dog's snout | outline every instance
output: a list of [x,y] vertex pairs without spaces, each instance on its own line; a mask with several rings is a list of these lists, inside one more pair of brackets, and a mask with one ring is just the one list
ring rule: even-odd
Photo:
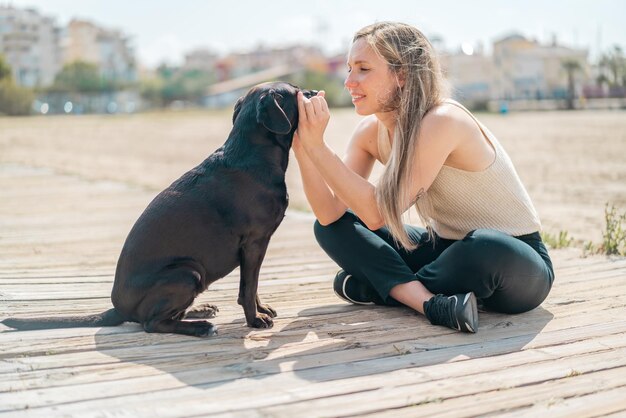
[[315,96],[319,93],[318,92],[317,90],[303,90],[303,93],[305,97],[310,98]]

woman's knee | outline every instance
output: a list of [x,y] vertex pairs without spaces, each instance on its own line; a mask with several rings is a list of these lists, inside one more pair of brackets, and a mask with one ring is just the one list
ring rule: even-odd
[[482,248],[487,247],[499,247],[510,242],[508,240],[513,237],[502,232],[489,229],[477,229],[468,233],[462,240],[462,242],[473,246]]
[[462,240],[459,246],[467,259],[472,261],[480,265],[485,265],[491,268],[518,269],[524,265],[528,265],[529,258],[534,261],[537,256],[531,248],[523,242],[509,235],[498,231],[484,229],[480,229],[471,232]]
[[472,256],[482,258],[487,258],[492,265],[496,266],[498,270],[512,274],[510,275],[531,276],[542,276],[548,272],[548,268],[544,260],[531,245],[517,238],[498,231],[488,230],[477,230],[474,234],[470,244],[471,250],[469,251]]
[[339,238],[344,239],[350,235],[350,231],[354,229],[354,223],[359,220],[355,215],[349,212],[347,212],[334,222],[327,225],[322,225],[317,219],[314,223],[314,234],[319,244],[323,247],[327,242],[334,241]]
[[549,292],[552,280],[549,271],[540,255],[527,244],[521,240],[498,231],[488,230],[476,230],[464,237],[464,257],[467,262],[466,271],[482,276],[489,282],[492,293],[485,301],[485,305],[491,309],[505,313],[521,313],[535,308],[543,301]]
[[551,289],[551,283],[548,277],[544,276],[536,276],[534,277],[518,277],[506,284],[505,288],[497,290],[491,297],[484,299],[484,305],[489,309],[498,312],[510,314],[517,314],[527,312],[539,306],[547,297]]

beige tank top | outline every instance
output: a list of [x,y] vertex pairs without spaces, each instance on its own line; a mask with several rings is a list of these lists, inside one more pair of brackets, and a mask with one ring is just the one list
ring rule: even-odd
[[[481,228],[494,229],[515,236],[541,231],[540,220],[529,196],[522,183],[507,153],[492,133],[485,127],[463,106],[457,102],[449,100],[445,102],[455,105],[468,113],[477,124],[484,136],[493,146],[496,156],[492,164],[483,171],[475,172],[465,171],[444,165],[425,195],[417,203],[418,208],[426,223],[442,238],[459,240],[465,237],[470,231]],[[378,126],[378,147],[381,160],[386,165],[391,154],[391,145],[387,129],[379,121]]]

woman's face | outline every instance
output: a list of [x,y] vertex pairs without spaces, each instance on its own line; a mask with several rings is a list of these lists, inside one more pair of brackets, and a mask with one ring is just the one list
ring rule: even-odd
[[386,104],[390,102],[398,87],[398,80],[387,64],[371,47],[364,39],[358,39],[352,46],[349,52],[347,65],[349,74],[344,83],[351,95],[357,114],[362,115],[368,115],[388,111]]

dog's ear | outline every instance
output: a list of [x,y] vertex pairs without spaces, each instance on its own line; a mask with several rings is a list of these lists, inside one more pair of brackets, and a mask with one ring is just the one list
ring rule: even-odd
[[243,96],[239,98],[235,104],[234,109],[232,120],[233,124],[234,124],[238,114],[239,114],[244,98],[244,96]]
[[257,105],[257,122],[261,124],[270,131],[279,134],[286,134],[291,131],[292,125],[284,111],[280,106],[276,99],[277,93],[272,89],[262,94]]

